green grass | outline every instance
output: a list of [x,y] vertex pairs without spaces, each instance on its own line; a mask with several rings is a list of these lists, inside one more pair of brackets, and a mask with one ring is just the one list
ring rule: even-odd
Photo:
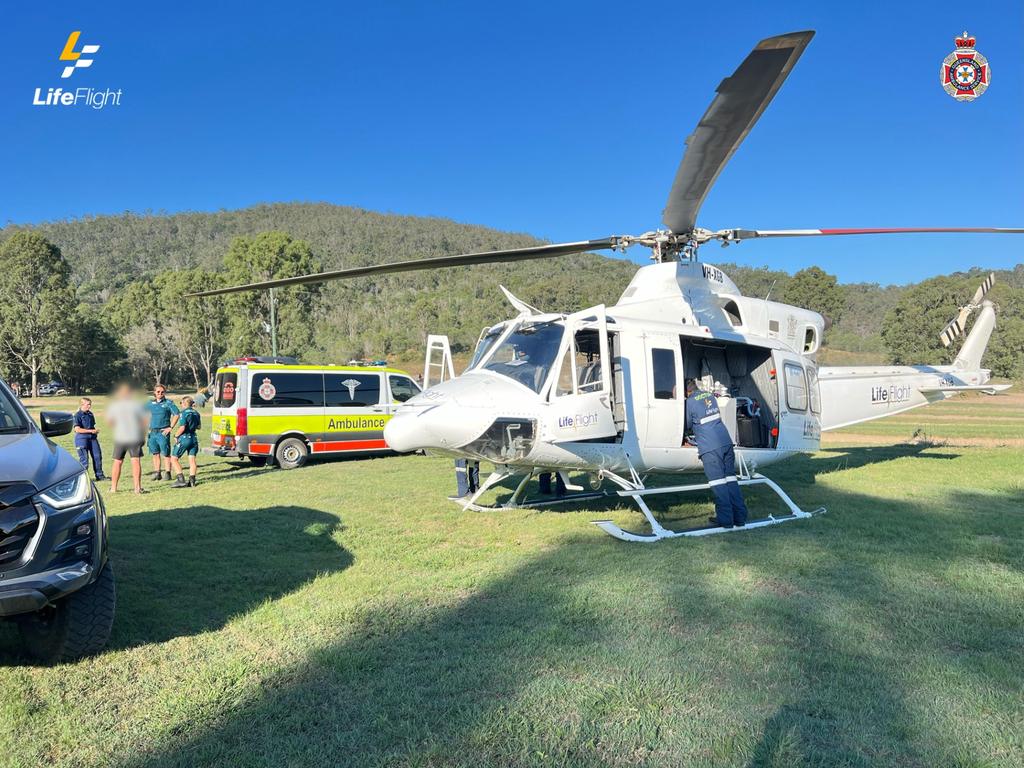
[[[829,445],[818,454],[789,461],[771,471],[804,507],[828,506],[822,517],[757,531],[646,546],[618,543],[587,522],[605,516],[637,529],[639,515],[615,503],[574,511],[464,513],[442,499],[454,485],[450,462],[421,456],[321,463],[291,472],[257,470],[203,456],[199,488],[172,491],[165,482],[142,498],[122,493],[108,499],[112,554],[118,577],[119,611],[110,649],[98,657],[52,668],[33,667],[18,656],[12,633],[0,633],[0,763],[6,766],[596,766],[1020,766],[1024,761],[1024,460],[1018,448]],[[707,501],[660,500],[672,525],[708,513]],[[773,501],[756,491],[748,498],[761,511]]]

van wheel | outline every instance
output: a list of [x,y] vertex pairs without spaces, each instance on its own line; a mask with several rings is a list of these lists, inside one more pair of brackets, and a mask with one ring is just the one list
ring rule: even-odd
[[291,437],[283,440],[278,444],[275,455],[278,465],[284,469],[293,469],[302,466],[305,462],[308,456],[308,448],[305,441],[298,438]]
[[106,645],[113,625],[116,599],[113,566],[108,562],[96,581],[40,611],[18,618],[19,628],[24,647],[30,655],[46,663],[66,661],[97,653]]

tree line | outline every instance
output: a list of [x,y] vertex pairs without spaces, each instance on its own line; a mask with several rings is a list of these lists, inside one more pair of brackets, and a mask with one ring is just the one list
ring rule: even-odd
[[[0,374],[33,387],[45,376],[60,378],[70,389],[101,391],[122,377],[203,387],[223,360],[242,354],[270,354],[270,308],[266,291],[198,299],[185,295],[205,288],[376,263],[537,244],[536,238],[432,218],[390,215],[325,204],[277,204],[213,213],[105,216],[0,229]],[[554,259],[369,277],[275,291],[279,352],[308,360],[343,362],[352,358],[419,359],[428,332],[447,332],[457,352],[472,348],[482,328],[511,314],[496,288],[499,283],[540,309],[569,311],[600,303],[613,304],[636,271],[636,263],[589,254]],[[938,331],[968,299],[987,272],[980,269],[910,285],[842,284],[818,266],[795,273],[720,263],[745,295],[770,298],[815,309],[831,320],[825,342],[830,348],[876,354],[879,361],[937,363],[952,357],[938,342]],[[998,326],[985,362],[998,376],[1024,377],[1024,264],[1000,274],[991,296],[999,306]]]

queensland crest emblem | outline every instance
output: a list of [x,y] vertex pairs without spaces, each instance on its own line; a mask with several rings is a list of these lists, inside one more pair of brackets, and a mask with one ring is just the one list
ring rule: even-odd
[[276,388],[272,383],[270,378],[264,378],[261,385],[258,390],[259,395],[264,401],[272,401],[276,395]]
[[945,91],[951,96],[959,101],[966,102],[972,101],[985,92],[990,83],[990,69],[987,59],[973,48],[976,40],[965,31],[962,35],[955,38],[956,50],[945,58],[940,73],[940,81]]
[[350,397],[353,401],[355,398],[355,392],[356,388],[360,385],[360,381],[350,378],[341,382],[343,386],[347,387]]

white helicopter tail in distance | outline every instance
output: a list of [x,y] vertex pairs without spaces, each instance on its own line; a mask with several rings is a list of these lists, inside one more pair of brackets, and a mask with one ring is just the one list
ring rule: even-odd
[[818,372],[822,399],[825,404],[822,415],[822,431],[828,431],[890,416],[947,399],[959,393],[975,391],[991,395],[1007,389],[1012,385],[991,383],[991,371],[980,366],[996,322],[996,312],[993,303],[983,298],[994,282],[994,275],[989,275],[975,294],[972,302],[961,309],[959,315],[941,331],[940,337],[946,347],[963,332],[967,318],[977,308],[978,315],[953,363],[945,365],[874,366],[822,366]]

